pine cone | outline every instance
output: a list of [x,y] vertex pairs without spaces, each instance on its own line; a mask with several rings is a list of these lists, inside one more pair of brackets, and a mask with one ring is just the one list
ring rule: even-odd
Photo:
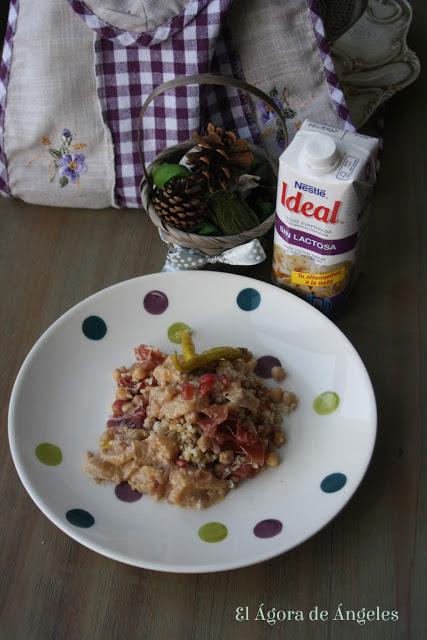
[[247,141],[238,138],[233,132],[224,130],[209,123],[206,135],[193,134],[197,146],[195,150],[187,153],[186,157],[194,172],[204,177],[207,182],[210,192],[227,189],[237,182],[238,176],[249,169],[254,158],[249,148]]
[[163,189],[158,189],[154,192],[152,202],[156,212],[166,224],[184,230],[188,230],[200,223],[207,216],[206,193],[206,187],[204,181],[199,176],[193,175],[187,176],[178,176],[169,180]]

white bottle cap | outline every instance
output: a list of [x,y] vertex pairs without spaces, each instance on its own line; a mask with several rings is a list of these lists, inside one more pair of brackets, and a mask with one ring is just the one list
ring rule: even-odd
[[302,154],[303,162],[312,170],[320,172],[325,172],[333,168],[337,163],[339,157],[336,143],[334,139],[326,135],[317,133],[310,135],[303,145]]

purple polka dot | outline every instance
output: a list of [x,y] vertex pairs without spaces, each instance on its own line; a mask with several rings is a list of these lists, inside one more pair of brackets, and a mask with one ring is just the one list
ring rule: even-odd
[[259,358],[257,362],[256,366],[254,370],[255,374],[264,379],[271,378],[272,376],[271,372],[272,368],[276,366],[281,367],[281,362],[276,357],[267,355]]
[[146,294],[144,298],[143,303],[144,308],[148,313],[156,315],[163,313],[167,309],[168,305],[168,299],[166,295],[162,292],[157,290],[153,290]]
[[253,531],[255,535],[260,538],[269,538],[273,537],[277,535],[281,532],[283,527],[282,522],[276,519],[267,519],[262,521],[261,521],[255,526]]
[[142,498],[142,494],[135,490],[133,490],[127,482],[123,482],[115,487],[115,494],[118,499],[122,501],[130,503],[137,501]]

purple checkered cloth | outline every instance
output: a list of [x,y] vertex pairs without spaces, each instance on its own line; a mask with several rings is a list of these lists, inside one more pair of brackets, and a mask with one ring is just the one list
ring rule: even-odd
[[4,128],[5,112],[7,88],[10,72],[13,38],[16,28],[18,9],[18,0],[10,0],[8,20],[4,41],[2,57],[0,61],[0,193],[8,198],[11,194],[8,182],[7,162],[4,150]]
[[[116,204],[121,207],[141,207],[139,184],[143,174],[138,151],[137,140],[140,109],[147,96],[160,84],[177,76],[207,73],[213,70],[230,75],[237,73],[235,57],[221,31],[221,23],[232,0],[191,0],[182,12],[152,31],[143,33],[130,33],[111,27],[94,14],[82,0],[69,0],[72,7],[96,33],[95,60],[99,97],[105,122],[111,131],[115,150],[116,185],[115,192]],[[189,139],[194,130],[199,130],[203,105],[207,104],[210,117],[218,116],[218,110],[228,114],[227,125],[250,139],[251,133],[247,120],[250,107],[242,93],[223,91],[219,102],[213,93],[199,86],[177,88],[157,98],[148,108],[144,117],[142,140],[146,160],[149,164],[162,149]]]
[[317,39],[319,51],[323,61],[325,75],[329,88],[331,99],[336,108],[337,112],[343,123],[343,127],[351,131],[355,131],[345,99],[344,95],[340,87],[340,83],[335,71],[335,69],[320,10],[318,0],[307,0],[310,16],[312,20],[314,31]]

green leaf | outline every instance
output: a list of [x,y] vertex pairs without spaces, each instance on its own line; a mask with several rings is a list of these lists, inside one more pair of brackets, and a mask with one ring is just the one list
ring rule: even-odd
[[158,166],[153,170],[152,175],[153,181],[155,186],[159,188],[163,188],[167,183],[168,181],[177,176],[188,176],[191,172],[184,166],[179,164],[165,163]]
[[222,236],[223,234],[218,227],[209,221],[205,221],[194,230],[191,232],[204,236]]
[[263,221],[273,214],[275,210],[275,204],[269,201],[257,201],[255,205],[255,211],[261,221]]
[[49,152],[54,158],[61,158],[62,156],[62,155],[61,151],[58,150],[50,147]]
[[65,187],[69,182],[68,178],[66,176],[62,176],[59,181],[61,187]]
[[254,169],[254,174],[261,178],[263,180],[268,183],[270,183],[272,178],[272,170],[269,163],[265,161],[257,165]]
[[225,235],[237,235],[244,231],[257,227],[259,223],[257,216],[238,191],[231,192],[223,191],[219,191],[209,196],[208,205],[211,217],[213,221]]

